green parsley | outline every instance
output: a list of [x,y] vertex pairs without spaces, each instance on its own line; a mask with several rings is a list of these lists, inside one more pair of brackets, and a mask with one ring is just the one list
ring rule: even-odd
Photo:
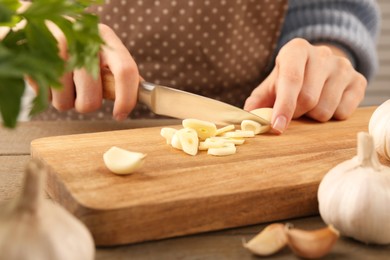
[[[50,87],[61,88],[59,80],[63,74],[76,68],[84,67],[96,77],[99,72],[99,59],[98,53],[103,42],[99,35],[98,26],[98,17],[86,11],[87,6],[102,3],[97,0],[33,0],[28,8],[21,12],[17,11],[21,5],[18,0],[0,0],[0,27],[9,28],[8,33],[0,41],[0,111],[4,127],[14,128],[17,123],[17,119],[21,109],[21,100],[25,87],[25,76],[29,77],[35,81],[39,87],[38,96],[34,99],[31,114],[38,114],[48,107],[48,96]],[[47,27],[47,21],[53,22],[65,35],[68,46],[68,60],[63,60],[59,55],[57,41]],[[15,29],[15,25],[21,21],[26,23],[24,27]]]

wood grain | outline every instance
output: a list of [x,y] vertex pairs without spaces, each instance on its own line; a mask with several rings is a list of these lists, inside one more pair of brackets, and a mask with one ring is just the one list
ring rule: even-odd
[[[356,134],[360,131],[367,131],[367,127],[373,108],[361,108],[348,121],[334,121],[322,124],[307,120],[294,121],[285,134],[279,136],[273,135],[261,135],[251,139],[238,148],[237,154],[226,157],[213,157],[203,152],[195,156],[190,156],[167,145],[159,133],[162,127],[157,127],[51,137],[34,140],[31,144],[32,156],[44,162],[49,168],[47,191],[53,199],[57,201],[82,220],[90,229],[97,245],[114,245],[138,242],[222,229],[316,214],[318,212],[316,194],[319,182],[325,173],[338,163],[351,158],[356,152]],[[146,163],[140,171],[128,176],[118,176],[111,173],[105,168],[101,154],[114,145],[130,150],[142,152],[148,154]]]

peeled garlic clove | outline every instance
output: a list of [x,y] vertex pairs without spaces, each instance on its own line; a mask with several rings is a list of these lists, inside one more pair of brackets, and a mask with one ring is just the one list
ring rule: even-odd
[[182,149],[184,152],[190,155],[196,155],[198,151],[199,139],[197,133],[194,129],[188,128],[184,128],[179,130],[178,129],[177,135],[179,139]]
[[225,143],[223,147],[213,148],[209,148],[207,153],[210,155],[219,156],[224,156],[231,155],[236,153],[236,148],[234,144],[230,143]]
[[130,151],[113,146],[109,150],[105,152],[103,156],[104,162],[107,168],[112,172],[116,174],[129,174],[133,172],[143,165],[146,154],[135,152]]
[[241,123],[241,129],[244,131],[253,131],[255,135],[260,133],[261,127],[262,125],[259,123],[255,121],[251,120],[243,120]]
[[195,119],[185,119],[181,122],[184,128],[189,128],[193,129],[197,132],[199,139],[204,140],[209,137],[214,136],[216,135],[217,129],[216,125],[214,123],[206,121]]
[[339,231],[335,229],[331,224],[328,227],[316,230],[310,231],[302,230],[293,228],[291,229],[286,229],[287,244],[294,253],[298,256],[305,258],[311,259],[320,258],[324,256],[330,252],[339,237]]
[[[250,112],[271,122],[272,118],[273,109],[271,108],[259,108],[257,109],[251,110]],[[271,130],[271,125],[264,125],[266,126],[261,126],[260,132],[258,134],[266,133],[267,132]]]
[[171,144],[171,141],[173,136],[176,132],[177,130],[173,128],[167,127],[163,127],[160,131],[160,135],[166,139],[166,143],[169,144]]
[[286,246],[287,242],[285,231],[285,224],[275,223],[269,225],[262,231],[252,239],[248,242],[242,245],[255,255],[264,256],[268,256],[274,254],[279,251]]

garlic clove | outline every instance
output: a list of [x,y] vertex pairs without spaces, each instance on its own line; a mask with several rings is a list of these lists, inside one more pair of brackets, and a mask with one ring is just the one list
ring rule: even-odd
[[324,256],[329,253],[340,236],[339,231],[335,229],[331,224],[328,227],[316,230],[309,231],[292,228],[287,228],[286,231],[287,243],[291,250],[298,256],[305,258],[311,259],[320,258]]
[[135,152],[130,151],[114,146],[113,146],[103,154],[104,163],[109,170],[114,173],[122,175],[129,174],[133,172],[139,168],[144,164],[144,159],[146,156],[146,154]]
[[242,245],[254,254],[260,256],[268,256],[274,254],[279,251],[284,247],[285,247],[287,243],[287,239],[285,233],[285,225],[280,223],[275,223],[269,225],[253,238],[248,242]]

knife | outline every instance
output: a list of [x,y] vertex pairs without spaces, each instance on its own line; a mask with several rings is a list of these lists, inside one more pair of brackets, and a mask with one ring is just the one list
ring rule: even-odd
[[[246,119],[256,121],[263,125],[269,125],[270,121],[244,110],[229,104],[203,96],[164,86],[141,80],[140,80],[138,92],[138,100],[147,106],[154,114],[177,118],[181,119],[194,118],[211,122],[222,125],[233,124],[241,124],[242,121]],[[108,69],[103,69],[102,71],[103,93],[104,99],[115,100],[115,86],[113,74]]]

